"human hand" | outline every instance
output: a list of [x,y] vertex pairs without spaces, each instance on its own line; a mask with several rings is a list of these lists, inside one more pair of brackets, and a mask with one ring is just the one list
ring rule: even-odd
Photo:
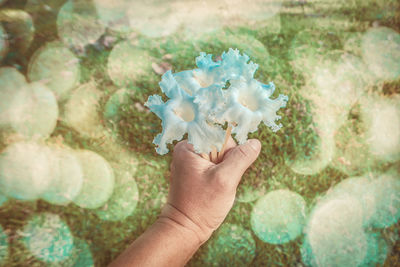
[[173,160],[171,164],[171,170],[170,187],[168,200],[159,219],[169,220],[178,225],[195,233],[199,239],[200,243],[204,243],[211,235],[214,230],[218,228],[225,218],[232,207],[234,202],[237,187],[245,171],[256,159],[260,153],[261,145],[259,141],[255,139],[249,140],[245,144],[237,146],[231,137],[227,144],[226,152],[221,162],[216,164],[203,158],[193,151],[193,146],[184,141],[178,143],[175,147],[173,154]]

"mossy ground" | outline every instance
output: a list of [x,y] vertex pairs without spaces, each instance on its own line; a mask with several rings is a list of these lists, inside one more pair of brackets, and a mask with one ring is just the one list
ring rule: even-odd
[[[139,34],[135,41],[137,46],[148,51],[156,62],[161,62],[164,55],[169,54],[173,57],[167,60],[176,72],[194,68],[194,58],[202,51],[216,55],[233,47],[246,52],[259,66],[256,78],[264,82],[274,81],[278,93],[289,95],[289,104],[281,111],[283,128],[275,134],[262,125],[257,132],[249,135],[262,141],[262,151],[259,158],[245,174],[239,187],[246,188],[250,195],[260,188],[264,192],[279,189],[288,189],[300,194],[311,208],[316,199],[333,185],[349,176],[345,173],[329,166],[317,174],[308,176],[296,174],[285,164],[285,158],[293,158],[300,153],[305,157],[312,154],[316,138],[310,110],[313,105],[302,97],[299,91],[305,80],[306,74],[293,67],[290,49],[296,35],[303,30],[316,34],[314,36],[304,35],[308,39],[295,41],[311,42],[328,39],[323,51],[342,50],[345,36],[351,33],[364,31],[375,22],[400,31],[400,10],[391,8],[396,1],[364,1],[352,1],[353,5],[330,5],[325,3],[347,1],[293,1],[285,0],[280,16],[281,26],[279,33],[270,32],[267,27],[258,29],[248,26],[226,28],[218,32],[189,39],[179,33],[160,39],[149,39]],[[124,221],[116,222],[101,221],[94,212],[82,209],[72,204],[65,206],[54,206],[43,201],[25,202],[10,200],[0,208],[0,223],[10,236],[10,254],[5,266],[47,266],[42,262],[34,259],[18,241],[18,230],[22,228],[29,217],[41,212],[58,213],[67,223],[75,237],[85,240],[90,246],[96,266],[105,266],[146,229],[156,218],[167,196],[170,154],[163,156],[156,155],[152,141],[161,128],[159,119],[141,107],[148,96],[160,92],[158,85],[161,76],[151,72],[140,77],[126,88],[133,92],[128,102],[121,106],[118,121],[103,122],[111,134],[96,140],[83,137],[60,121],[51,138],[59,140],[73,148],[82,148],[96,151],[108,160],[126,165],[130,162],[121,163],[119,149],[107,150],[108,144],[117,143],[128,157],[136,160],[137,168],[134,176],[138,185],[140,197],[135,212]],[[111,95],[118,89],[107,75],[107,58],[112,48],[89,46],[85,55],[80,57],[82,75],[81,83],[94,80],[106,95],[100,104],[100,113]],[[272,245],[264,243],[253,234],[256,244],[255,258],[250,266],[298,266],[302,264],[300,252],[301,238],[283,245]],[[10,54],[4,61],[5,65],[18,65],[24,74],[31,54],[46,41],[57,39],[54,14],[44,13],[33,18],[37,30],[33,44],[25,55]],[[250,230],[250,212],[255,202],[236,202],[225,222],[238,225]],[[388,240],[392,239],[392,249],[384,266],[400,266],[400,243],[393,238],[400,229],[400,223],[382,231]],[[383,85],[382,95],[400,94],[400,80]],[[7,7],[23,8],[26,1],[8,1]],[[189,261],[189,266],[197,266],[204,248]],[[379,166],[380,171],[393,167],[394,163]],[[54,1],[54,9],[58,9],[63,1]],[[117,41],[124,37],[114,35]]]

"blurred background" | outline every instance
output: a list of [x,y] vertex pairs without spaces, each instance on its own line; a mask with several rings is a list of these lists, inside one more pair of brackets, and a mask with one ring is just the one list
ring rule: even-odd
[[202,52],[213,54],[213,60],[221,60],[220,55],[230,48],[237,48],[259,66],[255,78],[264,83],[273,81],[277,88],[273,98],[281,94],[290,96],[287,107],[279,111],[283,128],[275,134],[263,124],[250,136],[263,142],[261,155],[243,177],[234,206],[222,226],[188,263],[192,266],[400,266],[400,33],[400,3],[395,0],[145,0],[0,0],[0,266],[106,266],[154,222],[166,200],[171,153],[163,156],[156,154],[152,140],[162,129],[160,120],[143,105],[151,94],[161,94],[158,84],[162,74],[171,69],[173,73],[196,68],[194,59]]

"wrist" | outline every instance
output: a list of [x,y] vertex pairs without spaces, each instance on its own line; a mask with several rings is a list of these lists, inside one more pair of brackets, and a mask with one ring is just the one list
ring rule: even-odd
[[167,203],[164,207],[161,214],[158,219],[159,222],[171,225],[173,227],[189,238],[195,238],[200,246],[207,241],[210,237],[213,231],[207,228],[203,228],[197,224],[190,218],[178,209],[171,204]]

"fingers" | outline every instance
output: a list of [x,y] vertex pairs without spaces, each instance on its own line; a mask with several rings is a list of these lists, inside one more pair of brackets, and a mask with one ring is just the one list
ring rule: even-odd
[[177,150],[188,150],[194,152],[194,149],[192,144],[189,144],[187,140],[184,140],[179,142],[175,145],[174,149],[174,153]]
[[188,153],[189,154],[192,154],[190,153],[196,154],[194,150],[193,145],[188,143],[187,140],[183,140],[185,141],[181,141],[176,144],[173,151],[173,158],[177,158],[186,157]]
[[173,158],[174,162],[175,160],[179,162],[181,161],[185,161],[189,159],[193,159],[195,158],[200,160],[209,162],[210,161],[204,158],[200,155],[196,153],[192,144],[189,144],[187,140],[184,140],[177,143],[174,148],[173,154]]
[[232,180],[233,185],[236,187],[240,181],[241,177],[247,169],[257,158],[260,152],[261,148],[261,143],[256,139],[250,139],[244,144],[231,148],[225,155],[223,161],[219,165],[215,166],[215,170],[214,170],[217,175],[218,179],[223,179]]
[[[181,153],[186,154],[183,152],[191,152],[197,155],[198,155],[195,151],[193,145],[188,143],[188,141],[186,140],[184,140],[177,143],[174,148],[173,154],[174,158],[178,157],[178,155],[183,154]],[[237,145],[232,136],[229,136],[229,137],[226,144],[224,157],[225,156],[227,152],[233,148],[237,146]],[[210,159],[205,157],[205,155],[201,155],[201,153],[199,156],[208,161],[210,161]]]

